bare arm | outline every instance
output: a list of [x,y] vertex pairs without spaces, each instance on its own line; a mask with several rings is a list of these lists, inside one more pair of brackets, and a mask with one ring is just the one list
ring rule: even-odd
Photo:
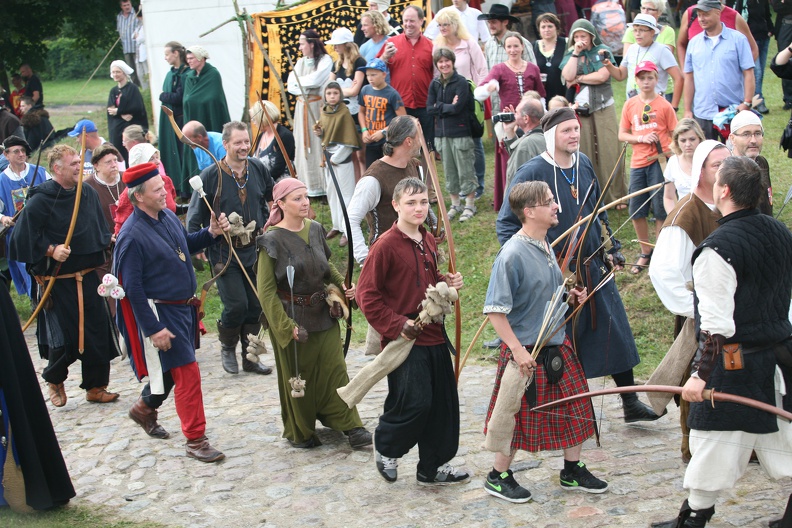
[[[754,38],[750,31],[748,24],[742,16],[738,14],[735,21],[735,29],[745,35],[748,41],[751,51],[753,59],[755,60],[758,58],[759,52],[758,47]],[[753,95],[753,92],[750,93]]]
[[685,61],[686,49],[689,41],[688,38],[688,33],[689,23],[687,10],[682,17],[678,34],[676,50],[678,61],[680,65],[684,65]]
[[666,212],[670,212],[675,206],[677,201],[677,196],[675,184],[673,182],[667,181],[667,182],[664,188],[663,204]]
[[685,106],[684,117],[689,118],[693,118],[692,107],[694,95],[693,73],[685,73],[684,76],[685,81],[684,86],[684,98]]
[[671,76],[674,81],[674,93],[672,99],[671,104],[674,109],[678,109],[681,98],[682,99],[685,83],[684,77],[679,67],[677,65],[666,70],[669,75]]

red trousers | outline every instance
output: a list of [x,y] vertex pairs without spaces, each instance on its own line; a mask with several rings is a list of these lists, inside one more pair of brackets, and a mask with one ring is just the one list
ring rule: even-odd
[[174,390],[174,400],[177,413],[180,419],[183,433],[188,440],[194,440],[204,436],[206,423],[202,396],[200,371],[197,362],[173,368],[169,371],[172,376],[175,385]]

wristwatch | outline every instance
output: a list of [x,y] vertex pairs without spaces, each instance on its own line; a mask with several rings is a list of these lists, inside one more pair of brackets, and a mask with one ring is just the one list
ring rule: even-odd
[[749,109],[752,108],[752,101],[743,101],[743,104],[747,106]]

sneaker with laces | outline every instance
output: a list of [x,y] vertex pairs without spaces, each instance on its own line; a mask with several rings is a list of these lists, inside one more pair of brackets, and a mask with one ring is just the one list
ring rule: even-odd
[[513,503],[524,503],[531,500],[531,492],[519,485],[514,478],[512,470],[508,470],[500,474],[497,478],[493,479],[488,475],[484,486],[486,491],[490,494],[494,496]]
[[446,463],[437,469],[436,473],[432,478],[425,475],[419,470],[416,476],[419,485],[429,486],[436,485],[451,485],[465,483],[470,480],[470,476],[467,472],[458,469]]
[[603,493],[608,490],[608,483],[593,476],[582,461],[578,463],[574,470],[568,473],[563,470],[560,473],[560,484],[563,490],[578,491],[583,491],[596,494]]
[[383,456],[377,451],[375,451],[376,455],[375,458],[377,470],[384,479],[389,482],[395,482],[397,479],[397,475],[398,459]]

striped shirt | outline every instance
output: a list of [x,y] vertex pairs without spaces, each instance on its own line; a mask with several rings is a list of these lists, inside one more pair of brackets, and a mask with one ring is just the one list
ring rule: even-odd
[[121,39],[124,54],[134,54],[136,51],[136,45],[133,37],[135,32],[138,28],[138,21],[134,9],[130,14],[125,16],[123,12],[120,12],[117,16],[117,31]]

